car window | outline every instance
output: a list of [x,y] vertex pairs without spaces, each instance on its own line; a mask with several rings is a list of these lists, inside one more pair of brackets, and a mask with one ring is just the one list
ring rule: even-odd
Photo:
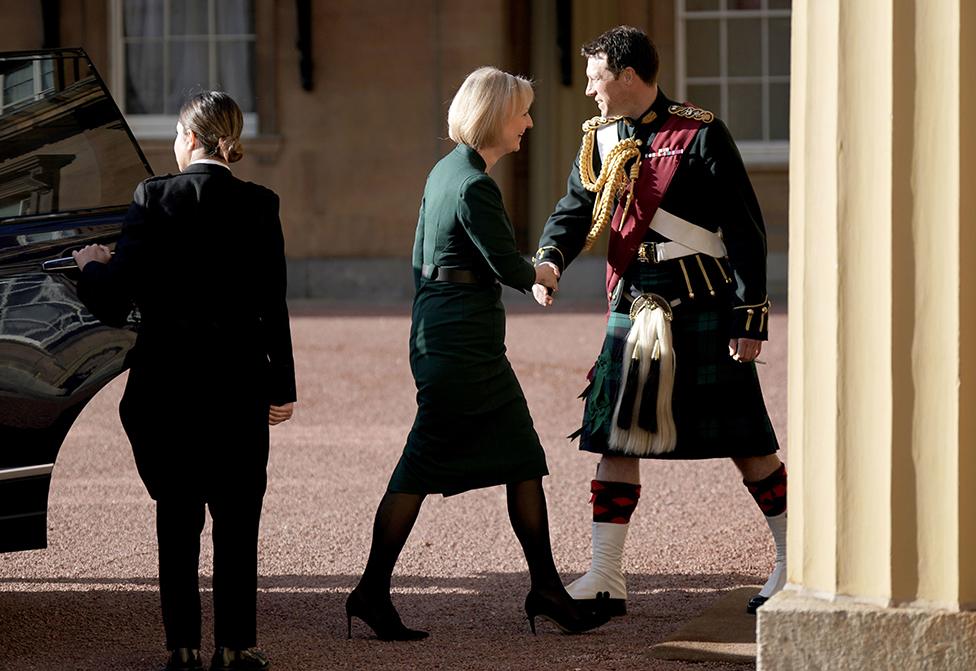
[[132,138],[116,105],[86,56],[77,50],[39,54],[0,55],[0,225],[21,217],[124,206],[130,203],[135,186],[152,173],[142,153]]

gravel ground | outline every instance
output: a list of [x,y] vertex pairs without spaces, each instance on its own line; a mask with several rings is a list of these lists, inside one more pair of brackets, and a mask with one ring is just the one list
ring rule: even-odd
[[[300,400],[294,420],[273,430],[269,488],[264,510],[260,558],[259,638],[275,669],[540,669],[743,670],[750,665],[650,660],[646,650],[731,588],[763,582],[773,562],[773,547],[762,519],[730,461],[645,463],[643,496],[632,525],[626,560],[630,590],[629,615],[585,636],[563,636],[545,622],[533,638],[521,609],[529,577],[507,520],[502,487],[447,498],[429,497],[394,577],[394,597],[406,624],[430,629],[431,639],[417,643],[382,643],[371,638],[362,622],[353,622],[353,640],[347,640],[343,604],[366,560],[372,515],[404,442],[416,406],[407,357],[409,318],[406,307],[357,314],[305,304],[292,311]],[[165,659],[158,603],[152,503],[140,484],[116,411],[124,380],[118,379],[101,392],[84,411],[63,445],[51,486],[48,550],[0,555],[0,670],[154,670]],[[600,311],[537,312],[521,305],[508,321],[508,349],[548,455],[551,476],[545,479],[556,560],[567,582],[585,570],[589,560],[588,482],[594,474],[595,456],[578,452],[564,437],[578,427],[584,377],[599,349],[604,318]],[[760,372],[778,436],[786,442],[786,315],[776,313]],[[207,399],[187,397],[188,418],[206,411]],[[210,543],[205,538],[202,583],[209,587]],[[205,597],[204,654],[209,655],[210,605]]]

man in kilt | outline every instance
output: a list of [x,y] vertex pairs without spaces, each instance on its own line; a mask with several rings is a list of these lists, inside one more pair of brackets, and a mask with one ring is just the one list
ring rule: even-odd
[[[776,565],[767,583],[746,607],[751,613],[785,584],[786,473],[760,389],[754,363],[767,336],[769,303],[766,293],[766,237],[761,212],[743,163],[727,127],[709,111],[668,99],[657,85],[659,57],[650,39],[639,29],[620,25],[582,47],[587,63],[587,95],[594,98],[602,114],[583,125],[583,144],[568,178],[568,189],[545,226],[535,261],[551,265],[560,273],[609,228],[607,283],[609,311],[605,343],[589,376],[579,448],[603,455],[591,486],[593,510],[592,568],[567,588],[577,600],[606,599],[607,608],[618,615],[626,612],[626,586],[621,564],[628,523],[640,497],[640,458],[682,459],[731,458],[742,473],[744,483],[763,512],[776,544]],[[541,304],[553,301],[538,285],[533,292]]]

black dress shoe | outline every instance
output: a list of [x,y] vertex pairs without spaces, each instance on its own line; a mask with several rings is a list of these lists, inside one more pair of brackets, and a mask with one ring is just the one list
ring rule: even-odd
[[359,589],[354,589],[346,600],[347,630],[347,638],[351,638],[352,620],[355,616],[368,625],[374,632],[378,639],[385,641],[412,641],[421,640],[428,637],[429,633],[425,631],[411,629],[405,626],[388,596],[384,599],[378,599],[371,601]]
[[236,649],[225,647],[218,647],[215,651],[211,661],[210,671],[262,671],[270,669],[270,663],[264,653],[256,648]]
[[531,632],[536,635],[536,618],[548,620],[554,623],[563,633],[572,634],[578,634],[601,626],[610,620],[611,614],[605,610],[595,610],[568,597],[561,600],[544,595],[540,592],[533,590],[528,593],[525,602],[525,611],[529,620]]
[[177,648],[172,651],[169,659],[163,669],[163,671],[203,671],[204,667],[198,649],[184,648]]
[[751,599],[748,603],[745,611],[749,614],[755,615],[758,608],[764,604],[768,599],[768,597],[757,595]]
[[627,600],[623,598],[611,598],[608,591],[597,592],[595,599],[573,599],[580,605],[593,611],[606,613],[612,617],[623,616],[627,613],[626,606]]

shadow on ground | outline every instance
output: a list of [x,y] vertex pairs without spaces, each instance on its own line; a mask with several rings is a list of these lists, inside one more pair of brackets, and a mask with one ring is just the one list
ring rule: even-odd
[[[653,659],[646,652],[685,621],[699,614],[729,590],[751,582],[751,577],[733,574],[698,576],[678,575],[635,575],[630,577],[631,598],[628,617],[616,619],[598,631],[579,636],[566,636],[547,623],[540,624],[539,636],[531,636],[521,605],[528,586],[527,574],[490,574],[464,578],[396,576],[394,600],[407,624],[430,629],[431,639],[418,643],[386,643],[375,640],[365,625],[354,619],[352,640],[347,640],[344,601],[356,578],[352,576],[268,576],[260,578],[259,638],[277,669],[671,669],[743,669],[749,666],[718,663],[706,665]],[[162,636],[155,579],[4,578],[0,600],[0,668],[52,671],[86,669],[154,669],[162,661]],[[212,624],[209,598],[204,594],[204,632]],[[204,635],[204,652],[210,652],[208,636]]]

